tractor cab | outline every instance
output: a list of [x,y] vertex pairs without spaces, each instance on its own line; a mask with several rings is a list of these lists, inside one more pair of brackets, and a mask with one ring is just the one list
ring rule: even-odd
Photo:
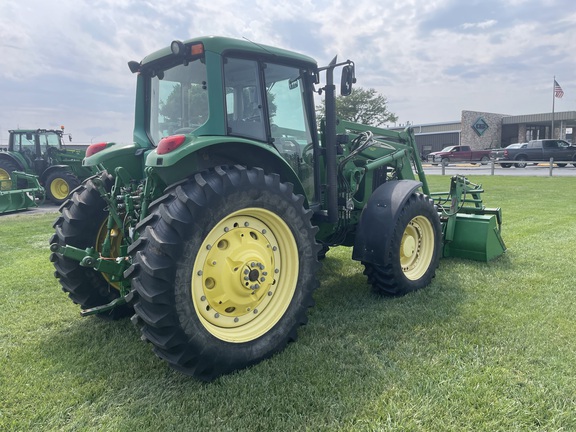
[[[160,50],[138,62],[129,62],[130,70],[138,75],[134,145],[143,149],[146,156],[143,168],[150,168],[166,186],[186,177],[186,172],[207,169],[223,163],[262,166],[294,184],[296,191],[305,196],[307,204],[318,214],[322,214],[323,177],[336,171],[336,116],[333,101],[336,88],[331,81],[334,68],[345,65],[342,76],[341,93],[346,95],[350,93],[354,77],[353,63],[348,61],[337,65],[334,60],[328,67],[319,68],[313,58],[278,48],[265,47],[250,42],[218,37],[209,37],[182,42],[174,41],[169,49]],[[326,115],[326,136],[320,139],[315,114],[315,92],[323,70],[329,79],[324,90],[328,108],[333,107]],[[97,158],[85,160],[85,164],[102,163],[107,157],[102,155]],[[336,195],[328,199],[333,204],[332,219],[336,220]],[[103,145],[88,152],[106,150],[109,146]],[[321,143],[331,141],[331,147]],[[336,190],[335,184],[326,188]]]
[[64,126],[59,130],[38,129],[32,130],[10,130],[8,151],[18,153],[23,160],[20,165],[27,172],[39,175],[43,173],[51,165],[58,163],[56,156],[58,152],[63,151],[64,146],[63,142],[64,130]]

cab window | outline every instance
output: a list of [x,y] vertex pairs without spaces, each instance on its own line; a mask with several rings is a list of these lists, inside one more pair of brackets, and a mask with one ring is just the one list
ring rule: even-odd
[[228,134],[266,141],[266,136],[261,90],[259,84],[258,62],[252,60],[228,58],[224,66]]

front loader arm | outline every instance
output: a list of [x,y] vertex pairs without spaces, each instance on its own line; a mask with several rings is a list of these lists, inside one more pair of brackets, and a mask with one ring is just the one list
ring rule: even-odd
[[351,132],[359,133],[366,132],[371,132],[377,139],[385,142],[390,148],[390,154],[378,160],[370,161],[367,165],[367,169],[374,169],[386,165],[394,165],[398,173],[398,178],[406,180],[415,180],[414,170],[416,172],[418,179],[422,184],[422,189],[425,194],[430,194],[429,187],[422,166],[414,134],[413,127],[407,127],[402,131],[398,131],[341,120],[339,120],[337,128],[337,133],[344,134]]

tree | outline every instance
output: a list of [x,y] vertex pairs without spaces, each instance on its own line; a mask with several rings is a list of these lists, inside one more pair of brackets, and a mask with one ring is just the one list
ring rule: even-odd
[[[388,122],[395,122],[399,119],[395,114],[387,111],[387,100],[385,96],[379,94],[374,88],[366,89],[359,87],[353,89],[349,96],[336,96],[336,111],[337,117],[343,120],[374,126],[380,126]],[[316,107],[317,114],[323,115],[325,106],[324,99],[322,103]]]

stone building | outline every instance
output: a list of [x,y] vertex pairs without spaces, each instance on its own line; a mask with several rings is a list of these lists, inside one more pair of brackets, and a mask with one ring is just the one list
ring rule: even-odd
[[[465,110],[461,114],[460,121],[430,124],[412,125],[415,131],[416,141],[422,156],[426,156],[430,152],[438,151],[447,146],[454,145],[469,145],[474,149],[485,149],[505,147],[510,144],[520,142],[526,142],[533,139],[551,138],[552,123],[554,119],[554,137],[564,139],[570,142],[575,143],[573,131],[576,127],[576,111],[550,113],[535,114],[515,116],[504,114],[491,113]],[[392,128],[398,131],[404,127]]]

